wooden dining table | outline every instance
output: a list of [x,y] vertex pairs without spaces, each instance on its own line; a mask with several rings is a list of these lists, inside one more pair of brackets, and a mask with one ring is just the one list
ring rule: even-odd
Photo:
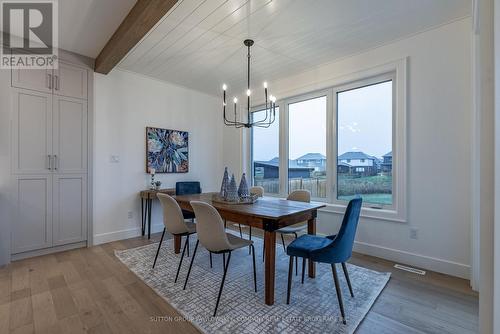
[[[312,202],[308,203],[288,200],[271,197],[267,197],[259,198],[254,204],[229,204],[213,201],[213,196],[217,193],[202,193],[203,194],[173,196],[182,209],[194,212],[189,202],[194,201],[202,201],[213,205],[217,210],[223,219],[233,222],[264,230],[265,260],[265,303],[268,305],[274,305],[275,269],[276,245],[276,230],[283,227],[307,221],[307,230],[308,234],[316,234],[316,224],[317,210],[325,206],[324,204]],[[181,246],[181,236],[174,236],[174,245],[175,253],[179,253]],[[308,262],[308,277],[315,278],[315,264],[311,261]]]

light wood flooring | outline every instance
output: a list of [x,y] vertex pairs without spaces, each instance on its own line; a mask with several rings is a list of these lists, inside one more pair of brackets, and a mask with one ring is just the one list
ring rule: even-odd
[[[114,255],[114,249],[128,249],[159,240],[159,234],[155,234],[150,241],[141,237],[109,243],[85,249],[80,249],[18,261],[0,269],[0,333],[118,333],[198,333],[197,329],[187,321],[151,321],[152,316],[179,316],[176,310],[167,303],[126,268]],[[467,281],[428,271],[426,277],[395,270],[392,262],[364,255],[354,254],[351,263],[381,271],[393,272],[391,279],[365,319],[358,328],[357,333],[476,333],[478,326],[478,297],[469,287]]]

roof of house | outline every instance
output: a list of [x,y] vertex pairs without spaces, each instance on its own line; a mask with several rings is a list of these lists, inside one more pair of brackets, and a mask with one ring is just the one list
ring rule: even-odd
[[[298,166],[295,160],[289,160],[289,169],[298,170],[306,170],[313,171],[314,169],[314,167],[310,167]],[[279,168],[279,161],[274,161],[274,158],[273,160],[267,161],[255,161],[256,164],[273,167]]]
[[366,154],[362,152],[345,152],[345,153],[339,156],[338,159],[341,160],[356,160],[365,159],[374,160],[375,158]]
[[392,157],[392,151],[389,152],[382,157]]
[[326,156],[320,153],[308,153],[304,155],[296,159],[299,160],[326,160]]

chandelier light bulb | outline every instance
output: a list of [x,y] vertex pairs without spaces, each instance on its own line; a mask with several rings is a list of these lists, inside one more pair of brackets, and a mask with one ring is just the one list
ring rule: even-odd
[[251,95],[251,91],[249,88],[246,93],[248,97],[249,96]]
[[235,96],[233,100],[234,104],[236,104],[238,100],[237,99]]
[[270,97],[270,101],[274,103],[276,101],[276,97],[272,95]]
[[227,89],[227,85],[225,84],[224,85],[223,83],[222,88],[224,91]]
[[267,82],[264,82],[263,85],[264,88],[267,88],[268,87]]

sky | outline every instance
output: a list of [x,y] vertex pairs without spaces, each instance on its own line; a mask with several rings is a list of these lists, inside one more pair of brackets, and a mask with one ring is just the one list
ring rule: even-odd
[[[338,150],[339,154],[349,151],[361,151],[369,155],[380,157],[392,150],[392,82],[387,82],[343,92],[338,93]],[[295,103],[289,105],[289,159],[295,159],[307,153],[321,153],[326,155],[326,96]],[[253,128],[254,160],[260,160],[267,161],[279,155],[279,117],[268,129]],[[257,113],[258,118],[264,117],[264,113]]]

